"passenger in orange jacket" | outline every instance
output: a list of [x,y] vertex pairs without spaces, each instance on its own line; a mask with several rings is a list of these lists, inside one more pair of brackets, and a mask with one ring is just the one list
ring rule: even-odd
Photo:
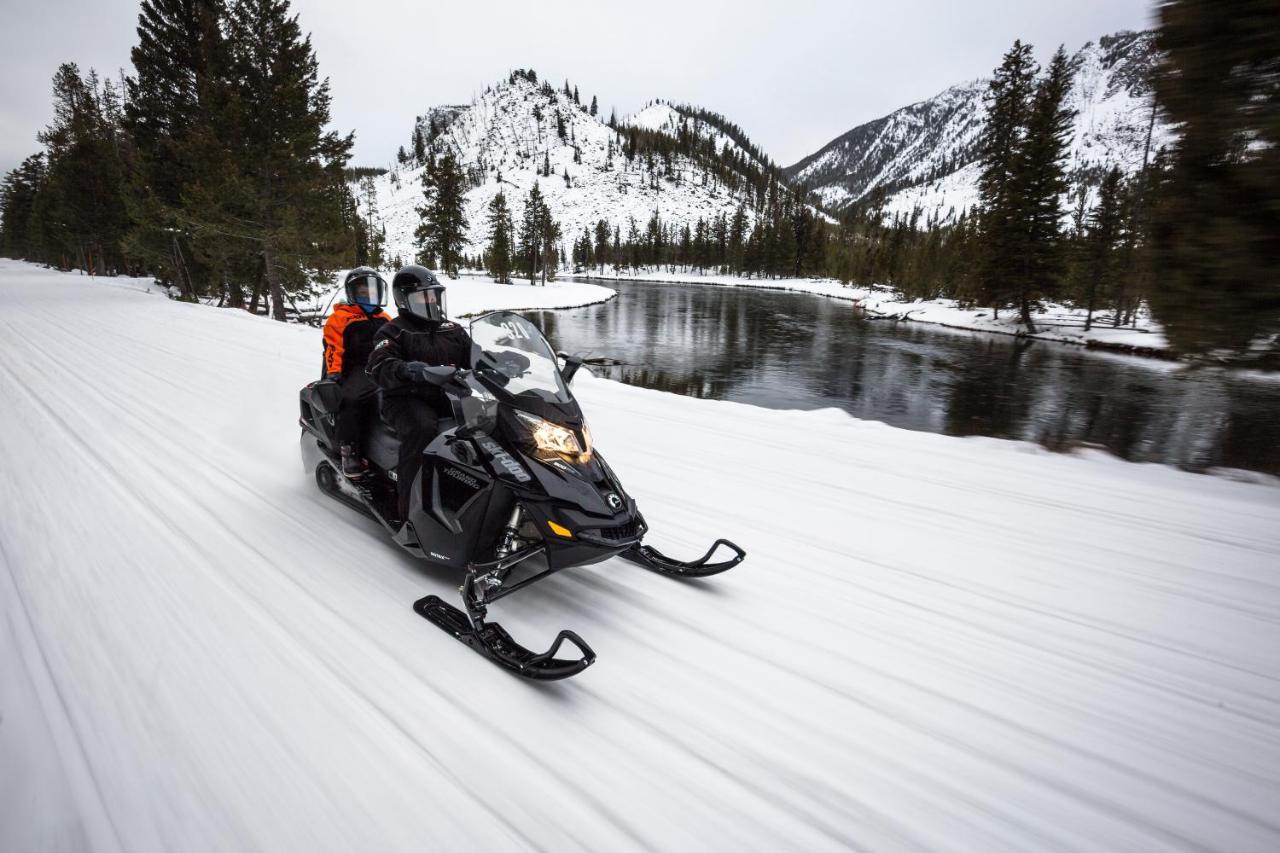
[[387,288],[385,280],[372,268],[360,267],[349,272],[345,280],[346,302],[337,305],[324,326],[324,366],[326,378],[341,383],[342,396],[335,420],[335,432],[341,456],[342,472],[349,477],[359,477],[368,467],[361,453],[361,430],[377,392],[377,387],[368,376],[365,369],[378,330],[392,318],[380,307],[385,301]]

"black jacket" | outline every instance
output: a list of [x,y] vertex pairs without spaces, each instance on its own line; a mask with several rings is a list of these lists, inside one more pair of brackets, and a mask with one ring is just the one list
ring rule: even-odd
[[411,396],[438,402],[443,393],[435,386],[407,381],[402,377],[400,368],[405,362],[419,361],[431,365],[450,365],[462,368],[471,368],[472,342],[465,329],[455,322],[432,323],[402,312],[397,318],[381,327],[375,337],[373,351],[367,363],[367,372],[382,390],[384,398]]

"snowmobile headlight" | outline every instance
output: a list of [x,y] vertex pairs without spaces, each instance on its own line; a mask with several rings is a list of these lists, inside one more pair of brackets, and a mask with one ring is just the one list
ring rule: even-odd
[[573,431],[565,427],[523,412],[516,412],[517,417],[529,428],[532,441],[538,450],[583,459],[589,457],[591,450],[591,442],[590,435],[584,424],[583,432],[585,449]]

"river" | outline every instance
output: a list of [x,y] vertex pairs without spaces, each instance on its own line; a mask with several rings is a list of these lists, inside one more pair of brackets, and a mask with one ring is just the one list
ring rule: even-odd
[[1193,470],[1226,467],[1280,474],[1280,381],[1266,376],[1216,369],[1189,370],[1177,364],[1084,350],[1072,346],[902,322],[866,321],[850,303],[801,293],[707,285],[673,285],[611,281],[619,296],[607,303],[575,309],[529,312],[558,350],[620,363],[590,366],[594,373],[635,385],[698,397],[730,400],[779,409],[840,408],[855,416],[911,429],[963,436],[978,435],[1032,441],[1055,450],[1095,445],[1127,460],[1165,463]]

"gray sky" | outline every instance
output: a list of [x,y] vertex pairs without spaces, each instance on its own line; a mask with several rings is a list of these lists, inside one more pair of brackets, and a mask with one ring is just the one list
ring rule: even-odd
[[[355,163],[385,166],[409,137],[413,117],[435,103],[463,103],[515,67],[532,67],[559,86],[567,76],[587,100],[597,94],[603,111],[615,106],[621,116],[656,98],[702,105],[728,116],[781,165],[791,164],[856,125],[933,94],[954,83],[988,74],[1015,38],[1033,42],[1042,61],[1061,42],[1071,51],[1105,33],[1150,26],[1151,0],[843,0],[788,0],[779,4],[745,0],[643,0],[627,3],[569,0],[293,0],[304,31],[311,31],[323,74],[331,78],[335,127],[356,132]],[[7,171],[38,148],[34,135],[50,121],[50,80],[60,61],[71,61],[113,76],[129,65],[139,0],[1,0],[0,170]]]

